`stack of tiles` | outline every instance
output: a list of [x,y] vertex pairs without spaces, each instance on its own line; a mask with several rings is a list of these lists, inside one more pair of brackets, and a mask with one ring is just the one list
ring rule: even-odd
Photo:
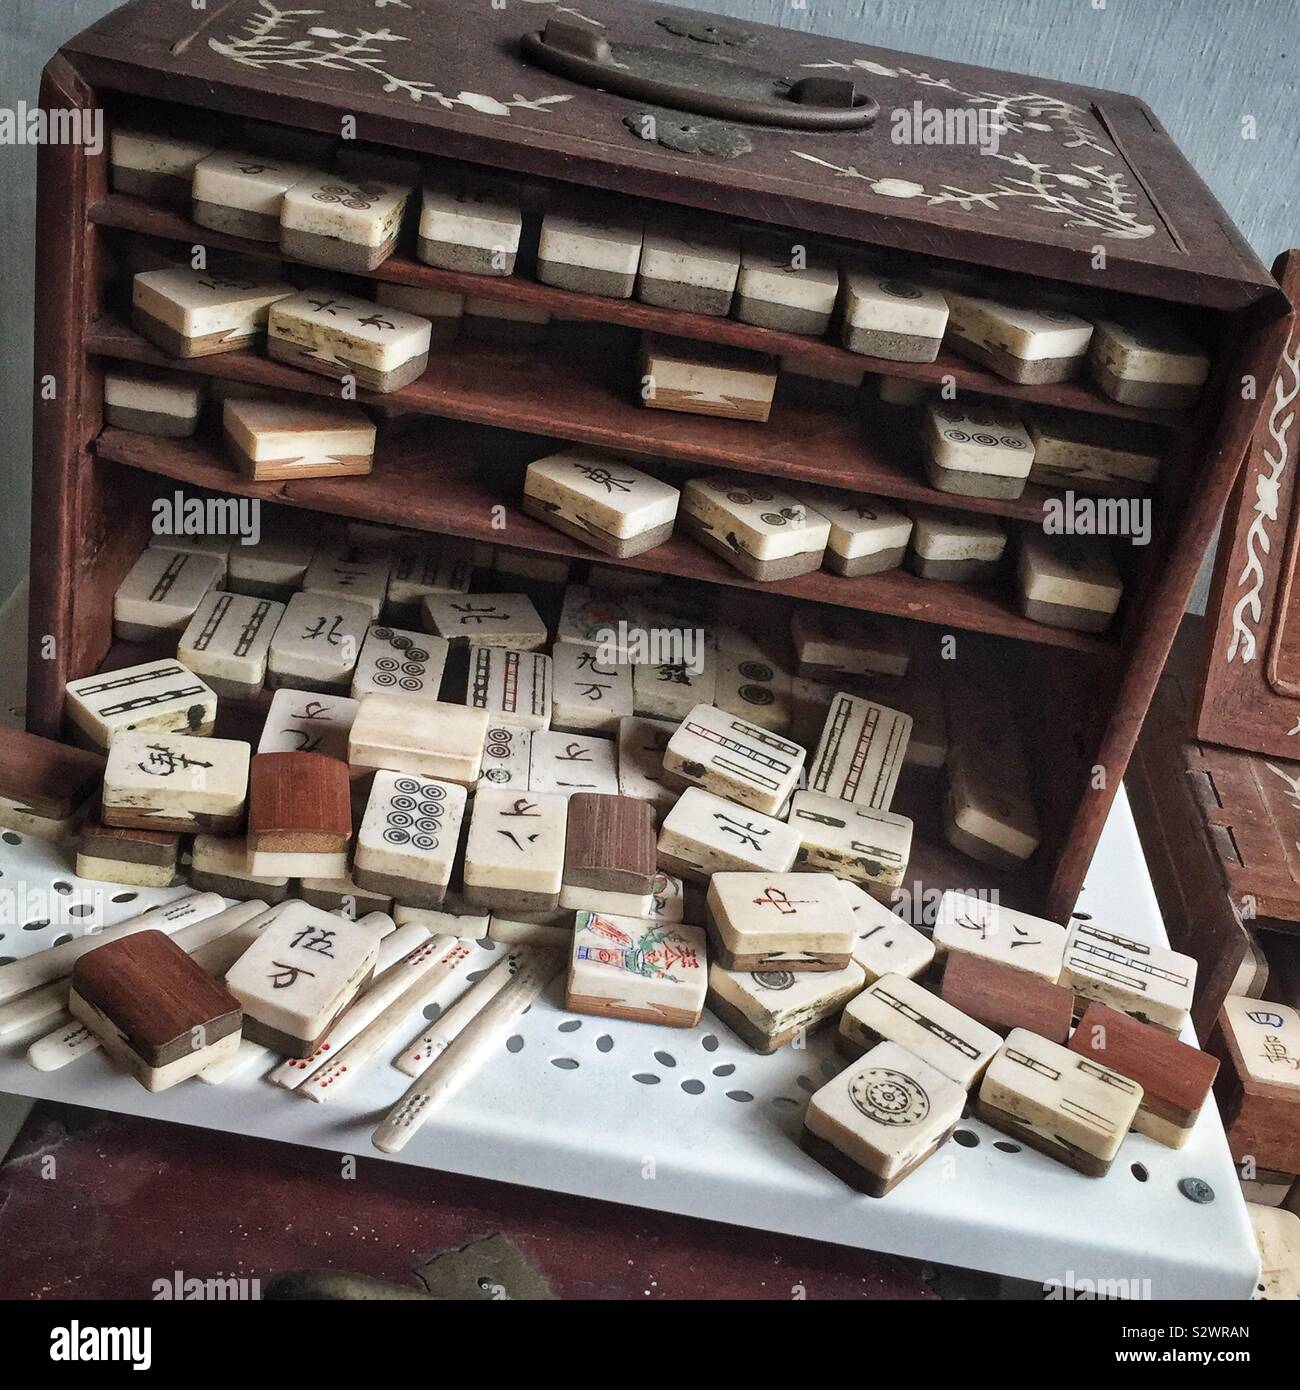
[[312,173],[291,187],[282,197],[279,244],[287,258],[347,273],[365,273],[377,268],[395,249],[411,188],[374,180],[362,181],[331,174]]
[[938,490],[957,495],[1014,500],[1022,495],[1033,465],[1034,443],[1021,420],[1011,412],[982,406],[959,406],[942,402],[931,405],[925,414],[924,441],[929,482]]
[[617,457],[583,449],[574,449],[533,461],[526,470],[522,510],[566,534],[587,543],[602,552],[622,559],[637,555],[665,542],[672,534],[680,496],[677,489],[654,478]]
[[286,905],[226,974],[226,986],[244,1008],[244,1036],[288,1057],[310,1058],[337,1019],[372,976],[378,957],[379,937],[369,926],[333,915],[298,901]]
[[479,593],[473,594],[431,593],[422,599],[423,616],[427,629],[448,641],[473,646],[482,645],[528,651],[540,650],[547,643],[548,629],[527,595],[507,593]]
[[977,582],[990,578],[996,571],[1006,547],[1007,535],[995,518],[946,512],[930,508],[915,508],[913,514],[910,561],[911,568],[920,578],[957,583]]
[[509,277],[514,270],[522,233],[522,219],[519,190],[505,183],[478,180],[437,178],[424,184],[417,247],[418,258],[428,264],[448,271]]
[[841,891],[846,894],[854,914],[857,933],[851,959],[864,970],[868,984],[886,975],[895,975],[910,979],[918,978],[929,969],[935,954],[932,941],[853,883],[842,882]]
[[807,789],[875,810],[889,810],[904,762],[912,724],[910,716],[875,702],[840,692],[834,695],[816,752],[808,764]]
[[828,873],[781,873],[722,872],[712,875],[706,898],[714,960],[730,971],[838,971],[848,967],[857,931],[853,913],[836,877]]
[[476,793],[466,844],[463,875],[465,897],[468,903],[507,915],[517,912],[551,912],[559,909],[565,864],[567,801],[563,796],[534,793],[522,794],[509,789],[489,789]]
[[190,437],[196,429],[203,401],[203,387],[198,383],[163,374],[150,374],[146,368],[129,371],[109,371],[104,375],[104,420],[106,425],[134,432],[170,438]]
[[232,740],[161,733],[122,732],[115,735],[109,748],[102,795],[102,820],[109,826],[178,832],[228,834],[239,830],[248,800],[251,751],[248,744]]
[[319,752],[260,753],[253,758],[249,776],[247,841],[252,873],[257,877],[344,878],[348,871],[348,851],[352,833],[350,781],[346,765]]
[[233,1055],[240,1045],[243,1017],[239,998],[203,970],[183,949],[160,931],[146,930],[106,943],[82,955],[73,966],[68,1009],[99,1041],[108,1055],[150,1091],[162,1091]]
[[281,207],[285,192],[311,173],[305,165],[262,154],[229,150],[219,150],[200,161],[194,168],[192,179],[192,220],[199,225],[229,235],[255,240],[274,242],[279,238]]
[[628,797],[575,792],[568,800],[563,883],[558,906],[567,910],[584,910],[645,919],[654,914],[654,890],[657,874],[653,807]]
[[753,723],[708,705],[696,705],[671,736],[663,756],[664,781],[671,787],[698,786],[734,802],[770,815],[780,814],[794,791],[804,765],[806,750]]
[[316,540],[307,536],[277,535],[262,538],[256,545],[240,545],[232,547],[229,560],[227,587],[238,594],[287,602],[299,588],[315,553]]
[[646,226],[635,294],[645,303],[686,312],[718,316],[728,315],[741,263],[738,238],[729,228],[695,219],[664,214]]
[[0,728],[0,827],[49,840],[61,840],[72,833],[98,787],[105,767],[102,756],[10,728]]
[[1229,997],[1225,1000],[1210,1046],[1221,1062],[1215,1089],[1233,1158],[1240,1163],[1251,1157],[1257,1166],[1292,1173],[1300,1172],[1300,1013],[1289,1005]]
[[139,887],[160,888],[172,886],[178,878],[179,836],[171,832],[109,826],[98,822],[87,822],[81,829],[78,840],[75,869],[78,877]]
[[1096,322],[1089,361],[1092,376],[1103,392],[1122,404],[1153,409],[1186,409],[1194,405],[1202,393],[1211,366],[1203,348],[1174,325],[1156,314],[1126,314],[1105,316]]
[[1089,1005],[1068,1046],[1082,1057],[1090,1057],[1142,1086],[1142,1097],[1132,1128],[1173,1149],[1185,1145],[1214,1082],[1220,1063],[1213,1057],[1105,1005],[1097,1003]]
[[272,638],[268,655],[267,684],[271,689],[287,688],[343,694],[350,690],[352,678],[373,611],[367,602],[299,591],[289,601]]
[[1074,991],[1077,1012],[1082,1012],[1090,1001],[1097,1001],[1176,1036],[1188,1022],[1195,989],[1198,962],[1191,956],[1128,938],[1089,920],[1072,923],[1065,942],[1062,966],[1057,977],[1061,985]]
[[913,527],[912,518],[878,498],[817,488],[802,488],[798,495],[810,510],[825,517],[830,524],[825,561],[826,568],[839,575],[854,577],[882,572],[901,566]]
[[942,895],[936,914],[933,936],[937,954],[942,961],[951,953],[965,953],[996,962],[1055,984],[1061,976],[1067,937],[1066,929],[1054,922],[1012,909],[970,894],[949,890]]
[[215,723],[217,700],[215,692],[182,664],[174,660],[159,660],[100,675],[93,675],[69,682],[65,689],[65,715],[84,740],[97,748],[106,749],[115,736],[130,729],[157,732],[182,731],[197,735],[210,734]]
[[1035,407],[1026,420],[1035,449],[1029,479],[1033,483],[1110,496],[1143,495],[1158,476],[1161,454],[1168,444],[1162,432],[1144,429],[1139,423],[1125,421],[1121,424],[1106,417]]
[[349,734],[359,706],[354,699],[285,688],[276,692],[272,698],[256,751],[260,753],[273,752],[312,752],[321,753],[347,763]]
[[642,402],[650,408],[765,423],[770,416],[777,378],[776,360],[760,354],[719,345],[646,334],[641,345]]
[[186,268],[172,268],[141,273],[134,276],[132,324],[139,333],[171,356],[184,359],[235,351],[255,345],[265,333],[271,305],[294,294],[292,286],[278,281],[257,279],[213,270],[199,271]]
[[820,337],[827,331],[840,289],[839,271],[831,258],[811,250],[793,237],[755,233],[745,235],[733,307],[735,316],[743,322],[780,331]]
[[193,173],[198,163],[216,151],[216,141],[209,133],[198,131],[172,135],[120,127],[112,132],[109,159],[110,179],[113,190],[167,206],[188,207],[191,199]]
[[943,811],[945,839],[955,848],[984,865],[1013,869],[1033,855],[1041,837],[1023,749],[1017,731],[1003,713],[978,708],[985,696],[965,689],[962,694],[967,701],[964,720],[953,722],[946,773],[947,781]]
[[547,209],[542,220],[537,259],[537,276],[544,283],[565,289],[607,297],[624,299],[632,297],[642,252],[643,228],[640,217],[620,210],[615,204],[582,197],[563,199]]
[[1045,384],[1065,381],[1076,375],[1083,365],[1093,334],[1092,324],[1068,312],[1019,304],[1008,300],[945,289],[944,294],[950,310],[946,342],[958,352],[1008,380],[1023,384]]
[[494,723],[533,730],[544,729],[550,726],[552,709],[552,658],[541,653],[477,645],[470,650],[465,702],[469,707],[488,711]]
[[375,774],[366,810],[358,832],[354,857],[354,876],[358,886],[410,906],[434,909],[442,904],[449,884],[467,801],[466,789],[454,784],[382,771]]
[[811,607],[799,607],[792,611],[790,622],[791,641],[797,657],[799,676],[829,682],[892,679],[904,677],[910,665],[912,650],[908,637],[899,629],[859,615]]
[[598,792],[618,794],[617,746],[613,740],[589,735],[576,735],[549,730],[536,732],[532,735],[528,784],[531,791],[559,795],[566,798],[577,792]]
[[977,1099],[977,1115],[987,1123],[1072,1168],[1091,1176],[1105,1176],[1135,1118],[1143,1096],[1142,1086],[1101,1063],[1023,1029],[1013,1029],[987,1069]]
[[663,781],[663,755],[676,724],[637,716],[618,720],[618,791],[623,796],[641,799],[650,804],[657,818],[662,819],[677,802],[677,794]]
[[978,1082],[1003,1042],[999,1035],[951,1006],[910,979],[899,975],[884,975],[846,1004],[835,1043],[842,1054],[852,1058],[886,1040],[900,1044],[968,1091]]
[[256,876],[252,870],[248,843],[245,837],[222,837],[199,835],[193,839],[188,876],[191,886],[197,890],[242,899],[257,898],[272,906],[288,898],[290,881],[287,875]]
[[800,868],[828,870],[861,887],[878,900],[887,902],[902,885],[911,853],[914,826],[910,818],[897,813],[875,809],[818,791],[800,790],[792,798],[788,822],[798,839],[797,862]]
[[724,558],[749,579],[762,582],[786,579],[820,569],[829,539],[831,523],[793,495],[780,491],[765,480],[750,480],[730,475],[716,475],[688,481],[683,492],[682,515],[684,529],[702,544]]
[[267,331],[267,346],[270,357],[331,378],[354,380],[361,388],[387,394],[420,379],[427,365],[432,329],[428,319],[318,287],[281,301],[271,308]]
[[265,687],[271,642],[286,608],[273,600],[224,592],[209,592],[201,601],[178,643],[177,657],[215,689],[219,697],[240,700],[255,700]]
[[940,291],[866,267],[847,271],[844,276],[842,342],[851,351],[889,360],[928,363],[937,359],[949,317],[948,305]]
[[1107,630],[1119,605],[1123,584],[1110,558],[1101,544],[1090,545],[1071,535],[1049,537],[1042,532],[1027,530],[1022,537],[1017,570],[1019,610],[1029,619],[1054,626],[1095,633]]
[[700,1020],[709,979],[704,931],[696,927],[592,911],[579,911],[573,936],[566,984],[565,1007],[574,1012],[686,1028],[694,1027]]
[[809,1102],[800,1141],[803,1149],[854,1188],[876,1198],[884,1196],[942,1146],[961,1117],[966,1101],[966,1090],[899,1044],[884,1041],[817,1091]]
[[229,399],[223,406],[223,439],[244,477],[256,481],[365,475],[372,471],[376,436],[375,425],[360,407],[342,402],[296,398],[291,400],[253,399]]
[[358,700],[368,693],[391,691],[425,696],[436,699],[439,694],[449,648],[448,642],[431,635],[373,624],[368,630],[359,655],[351,686],[352,699]]
[[489,717],[486,711],[404,694],[369,693],[362,698],[349,734],[347,762],[355,769],[395,771],[452,782],[469,789],[479,778]]
[[114,633],[120,640],[145,644],[183,633],[210,590],[222,587],[226,563],[217,555],[150,547],[143,551],[116,591],[113,607]]
[[779,820],[735,805],[696,786],[685,791],[663,820],[658,843],[658,866],[692,883],[704,883],[719,872],[751,871],[782,874],[792,869],[799,847],[798,833]]
[[1069,989],[991,958],[953,950],[947,954],[941,988],[942,999],[983,1025],[1004,1036],[1014,1029],[1024,1028],[1062,1046],[1068,1041],[1073,1023],[1074,997]]
[[769,1055],[831,1020],[844,1004],[862,989],[866,978],[862,967],[852,961],[842,969],[830,971],[807,971],[773,970],[756,972],[727,970],[714,960],[709,969],[708,1005],[711,1011],[754,1051]]
[[459,333],[464,310],[465,296],[449,291],[396,284],[389,282],[378,282],[373,287],[376,301],[379,305],[427,320],[430,325],[430,348],[446,346],[454,341]]
[[558,641],[553,647],[550,725],[557,730],[611,736],[617,733],[623,720],[634,713],[634,676],[632,667],[624,664],[601,665],[599,650]]

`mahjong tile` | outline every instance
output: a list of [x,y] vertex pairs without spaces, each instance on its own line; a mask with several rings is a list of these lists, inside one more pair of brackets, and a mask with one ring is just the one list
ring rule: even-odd
[[793,866],[799,846],[798,833],[779,820],[735,804],[697,787],[688,788],[663,820],[658,845],[658,860],[660,867],[691,882],[705,882],[718,871],[745,871],[785,873]]
[[348,697],[290,688],[283,688],[274,692],[256,752],[318,752],[347,763],[349,733],[359,707],[358,702]]
[[709,967],[708,1009],[753,1049],[762,1053],[771,1053],[829,1021],[865,984],[864,971],[852,961],[840,970],[818,972],[777,969],[762,971],[728,970],[715,960]]
[[552,715],[552,658],[538,652],[491,646],[474,646],[469,653],[465,703],[472,708],[486,710],[494,723],[536,730],[549,728]]
[[620,719],[618,723],[618,790],[621,795],[645,800],[653,806],[657,817],[663,817],[676,803],[679,795],[663,781],[663,753],[677,724],[671,721],[648,719],[640,716]]
[[448,643],[432,635],[371,623],[363,643],[351,685],[352,698],[359,700],[365,694],[382,691],[408,693],[438,698],[448,653]]
[[285,192],[281,207],[280,248],[291,259],[344,272],[364,273],[375,269],[393,252],[412,189],[408,186],[337,174],[312,173]]
[[825,793],[804,789],[793,793],[788,821],[799,840],[798,861],[801,867],[829,870],[867,890],[874,898],[887,903],[903,882],[912,849],[913,822],[906,816],[853,803]]
[[649,1022],[672,1027],[691,1028],[699,1022],[709,980],[705,932],[696,927],[591,911],[578,911],[573,933],[565,996],[565,1008],[576,1013]]
[[65,712],[68,719],[92,745],[105,749],[115,736],[126,730],[173,731],[202,735],[211,733],[216,718],[217,696],[209,686],[177,660],[159,660],[103,674],[93,675],[69,682],[65,689]]
[[184,832],[227,833],[239,828],[247,803],[251,749],[248,744],[232,740],[157,732],[118,732],[111,742],[104,777],[102,817],[107,825]]
[[471,815],[464,862],[464,893],[469,902],[501,912],[557,910],[564,871],[567,812],[567,799],[561,796],[493,789],[477,792]]
[[513,274],[522,232],[521,192],[509,183],[459,177],[431,176],[424,184],[417,253],[422,261],[441,269],[476,274],[506,276]]
[[750,579],[764,581],[790,578],[820,568],[829,538],[830,522],[792,494],[780,490],[765,479],[748,479],[733,475],[714,475],[688,481],[683,491],[681,515],[683,528],[708,548],[721,555]]
[[436,907],[443,901],[452,871],[467,800],[466,790],[459,785],[382,770],[375,775],[367,807],[357,834],[353,865],[354,878],[363,887],[389,895],[396,901],[419,907]]
[[634,556],[661,544],[671,536],[680,496],[678,489],[657,479],[616,456],[588,449],[571,449],[533,461],[525,472],[523,510],[567,535],[586,542],[602,552],[622,558]]
[[540,649],[548,639],[547,627],[527,595],[506,593],[449,594],[433,593],[422,597],[422,609],[425,622],[430,631],[453,642],[463,642],[471,646],[491,646],[530,651]]
[[715,956],[727,970],[763,970],[819,971],[843,969],[849,962],[856,931],[854,915],[835,875],[828,873],[776,873],[715,871],[709,883],[707,902]]
[[665,779],[670,786],[695,785],[742,805],[772,815],[780,811],[796,787],[807,754],[805,749],[755,724],[710,705],[695,705],[670,738],[663,760]]
[[285,611],[284,605],[268,599],[223,592],[210,592],[201,602],[178,644],[177,657],[210,684],[220,697],[249,700],[259,695],[264,687],[271,640]]
[[808,762],[808,788],[875,810],[888,810],[901,772],[912,723],[909,715],[870,700],[839,692],[833,698],[817,749]]
[[139,273],[132,280],[133,327],[173,358],[191,358],[239,350],[251,346],[265,334],[270,305],[295,293],[292,287],[284,282],[216,271],[180,267]]
[[175,550],[149,548],[143,551],[116,591],[113,607],[114,634],[122,641],[146,643],[169,634],[175,637],[184,632],[205,596],[213,589],[220,587],[225,575],[225,562],[218,556]]
[[275,689],[284,687],[338,693],[348,692],[363,642],[373,616],[370,603],[331,595],[300,592],[291,597],[270,645],[267,685]]
[[558,730],[611,736],[616,734],[623,719],[633,714],[634,668],[625,664],[602,665],[597,649],[558,641],[553,648],[553,680],[551,695],[550,726]]
[[951,950],[989,958],[1056,983],[1061,974],[1067,934],[1065,928],[1054,922],[1012,909],[980,897],[949,890],[942,895],[936,916],[933,936],[936,949],[941,957]]
[[534,732],[531,746],[529,787],[532,792],[568,796],[576,792],[619,793],[617,746],[613,740],[595,735],[581,735],[552,730]]

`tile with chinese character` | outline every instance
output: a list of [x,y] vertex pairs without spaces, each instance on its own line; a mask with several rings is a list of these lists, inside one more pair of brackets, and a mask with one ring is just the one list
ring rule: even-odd
[[680,495],[678,489],[655,478],[617,456],[582,447],[550,455],[530,463],[524,479],[523,510],[567,535],[583,541],[604,553],[623,558],[637,555],[666,541],[672,533]]
[[1300,1160],[1300,1013],[1289,1005],[1228,996],[1220,1013],[1208,1048],[1222,1060],[1214,1088],[1233,1157],[1239,1164],[1250,1157],[1258,1167],[1294,1173]]
[[653,806],[657,818],[662,818],[676,803],[678,795],[663,779],[663,755],[669,739],[677,727],[676,722],[626,716],[618,721],[618,790],[621,795],[647,801]]
[[868,984],[885,975],[896,975],[915,980],[927,971],[935,957],[935,949],[930,939],[856,884],[841,880],[841,890],[848,900],[856,922],[856,936],[851,958],[865,971]]
[[372,609],[366,602],[323,594],[299,593],[291,597],[270,644],[266,682],[271,689],[289,688],[347,694],[367,630],[372,622]]
[[347,763],[349,734],[359,706],[357,701],[348,697],[283,687],[273,695],[256,752],[319,752]]
[[275,242],[279,237],[281,201],[288,190],[311,172],[306,165],[258,153],[223,149],[207,156],[193,168],[191,219],[201,226],[229,235],[255,240]]
[[745,971],[788,970],[797,972],[839,970],[848,965],[856,935],[855,918],[835,876],[828,873],[764,873],[723,871],[714,874],[708,886],[707,905],[715,958],[728,970]]
[[799,845],[797,833],[784,823],[759,812],[738,806],[698,787],[688,788],[662,822],[658,844],[658,866],[693,883],[707,882],[715,872],[758,871],[784,873],[793,867]]
[[434,593],[423,596],[422,607],[425,624],[428,630],[450,641],[476,646],[490,646],[528,651],[538,650],[547,643],[547,628],[530,599],[524,594],[495,593],[457,594]]
[[534,731],[530,754],[529,786],[532,791],[568,797],[576,792],[618,793],[618,749],[614,740],[594,735],[579,735],[552,730]]
[[963,952],[994,960],[1055,983],[1061,975],[1067,934],[1065,928],[1054,922],[1012,909],[974,895],[948,890],[942,895],[936,915],[934,930],[934,944],[941,959],[949,952]]
[[471,815],[464,862],[464,892],[468,902],[502,913],[548,911],[558,909],[565,862],[567,800],[561,796],[493,789],[477,793]]
[[425,318],[367,300],[317,288],[278,302],[270,312],[267,334],[268,356],[314,373],[338,379],[352,379],[361,388],[387,394],[420,379],[427,365],[433,325]]
[[195,270],[180,267],[143,272],[134,276],[132,298],[132,324],[139,333],[174,358],[192,358],[240,350],[254,345],[265,335],[270,305],[293,294],[293,287],[279,281],[210,270]]
[[188,832],[228,833],[239,828],[248,799],[250,745],[232,740],[163,733],[123,732],[113,736],[104,776],[102,817],[107,826]]

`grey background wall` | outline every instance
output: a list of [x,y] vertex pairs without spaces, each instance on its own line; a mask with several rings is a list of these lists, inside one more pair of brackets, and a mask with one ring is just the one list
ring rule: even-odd
[[[734,17],[817,31],[887,47],[1136,93],[1152,105],[1266,262],[1300,238],[1294,207],[1300,183],[1296,74],[1300,39],[1300,0],[983,0],[709,0],[695,5]],[[29,147],[0,147],[0,423],[0,596],[6,595],[24,572],[27,557],[35,154]],[[119,0],[0,0],[0,107],[35,101],[41,66],[62,41],[116,7]],[[1254,139],[1244,139],[1247,118],[1253,118]],[[305,0],[326,11],[330,0]],[[459,0],[467,6],[489,0]]]

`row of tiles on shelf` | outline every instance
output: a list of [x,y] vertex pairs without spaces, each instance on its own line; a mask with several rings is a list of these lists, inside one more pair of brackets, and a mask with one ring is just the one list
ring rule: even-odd
[[[940,272],[932,285],[906,279],[907,269],[857,256],[843,265],[796,234],[741,228],[701,215],[669,210],[646,217],[622,201],[571,192],[545,208],[537,234],[536,274],[542,283],[614,299],[637,296],[649,304],[693,313],[735,316],[746,323],[815,337],[826,334],[838,312],[839,340],[851,351],[891,360],[931,362],[943,343],[1011,381],[1036,384],[1068,380],[1087,364],[1100,389],[1122,403],[1160,409],[1186,408],[1197,400],[1209,371],[1208,357],[1194,341],[1148,306],[1080,315],[1079,294],[1045,284],[1031,300],[999,288],[986,273]],[[422,171],[419,164],[341,145],[330,171],[263,153],[226,149],[182,136],[124,129],[114,131],[109,161],[114,189],[154,200],[189,206],[198,225],[253,240],[277,242],[287,258],[351,273],[374,271],[396,249],[417,185],[423,187],[416,254],[431,266],[491,277],[513,275],[525,237],[522,190],[503,181]],[[374,176],[380,168],[397,181]]]

